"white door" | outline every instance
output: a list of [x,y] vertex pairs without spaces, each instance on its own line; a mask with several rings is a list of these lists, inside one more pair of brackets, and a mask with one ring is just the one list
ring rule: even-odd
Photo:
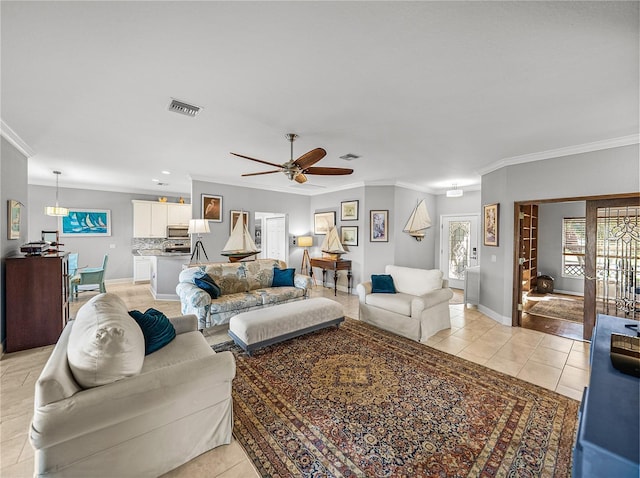
[[441,256],[440,263],[445,277],[449,282],[449,287],[457,289],[464,289],[464,272],[466,268],[478,265],[479,261],[479,248],[478,244],[479,230],[479,215],[462,215],[460,216],[441,216],[441,223],[442,227],[441,234]]
[[267,254],[267,258],[277,259],[287,263],[287,253],[286,249],[287,243],[286,239],[285,218],[284,216],[278,216],[276,217],[267,217],[265,220],[265,231],[263,231],[263,246],[266,250]]

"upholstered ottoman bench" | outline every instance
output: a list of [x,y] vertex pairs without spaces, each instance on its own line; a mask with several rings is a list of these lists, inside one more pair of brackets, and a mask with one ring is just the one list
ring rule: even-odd
[[229,334],[235,342],[239,346],[249,354],[258,349],[323,328],[339,324],[345,320],[342,305],[328,298],[312,298],[304,300],[291,302],[257,310],[241,313],[231,318],[229,324]]

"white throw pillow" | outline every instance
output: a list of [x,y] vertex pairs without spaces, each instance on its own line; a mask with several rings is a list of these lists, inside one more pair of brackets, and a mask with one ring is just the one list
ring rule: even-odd
[[393,265],[386,265],[385,272],[393,277],[395,287],[398,292],[419,296],[433,290],[442,288],[442,284],[443,272],[436,269],[429,270],[397,266]]
[[98,295],[82,306],[78,312],[71,331],[67,348],[67,358],[72,373],[78,384],[84,388],[89,388],[107,384],[126,377],[139,374],[143,366],[145,345],[143,333],[134,319],[129,316],[125,303],[117,295],[107,293]]

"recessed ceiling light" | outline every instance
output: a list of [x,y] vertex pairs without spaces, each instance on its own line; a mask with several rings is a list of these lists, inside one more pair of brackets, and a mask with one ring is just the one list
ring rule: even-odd
[[152,182],[159,182],[159,180],[155,178],[154,179],[153,177]]
[[169,172],[171,171],[164,170],[160,172],[163,174],[168,175],[172,174]]

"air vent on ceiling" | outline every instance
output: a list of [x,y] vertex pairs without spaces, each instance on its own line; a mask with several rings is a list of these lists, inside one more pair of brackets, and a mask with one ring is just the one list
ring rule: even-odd
[[360,156],[355,154],[349,153],[342,156],[340,156],[340,159],[346,160],[348,161],[359,158]]
[[192,117],[194,117],[200,112],[202,108],[197,106],[186,103],[172,98],[172,100],[168,107],[168,110],[177,113]]
[[162,182],[158,182],[157,185],[160,186],[167,186],[170,184],[168,183]]

